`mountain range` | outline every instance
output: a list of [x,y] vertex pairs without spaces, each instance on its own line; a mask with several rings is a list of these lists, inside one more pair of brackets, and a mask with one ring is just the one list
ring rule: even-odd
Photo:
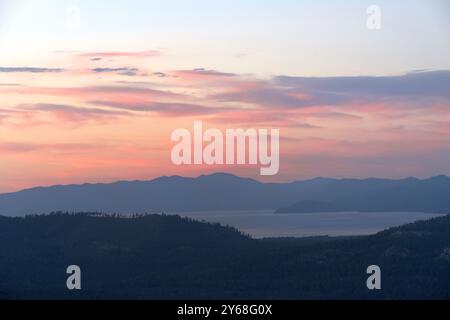
[[321,178],[285,183],[264,183],[251,179],[224,173],[217,173],[193,178],[174,176],[166,176],[147,181],[123,181],[107,184],[62,185],[46,187],[38,187],[11,193],[0,194],[0,216],[23,216],[29,214],[38,214],[59,211],[90,211],[116,213],[170,212],[191,211],[243,210],[273,209],[277,213],[327,211],[404,211],[450,213],[450,178],[443,175],[425,179],[409,178],[396,180],[390,179],[339,179]]

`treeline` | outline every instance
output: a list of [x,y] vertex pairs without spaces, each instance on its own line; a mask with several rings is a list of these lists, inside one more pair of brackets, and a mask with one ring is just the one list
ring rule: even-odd
[[[450,298],[450,217],[447,216],[387,230],[372,236],[337,238],[275,239],[255,240],[233,228],[193,220],[171,215],[106,215],[102,213],[59,213],[21,218],[0,217],[0,298],[159,298],[195,299],[200,298],[291,298],[322,299]],[[369,291],[366,286],[366,267],[375,264],[382,269],[382,290]],[[70,265],[79,265],[82,273],[82,290],[69,291],[66,287],[66,268]]]

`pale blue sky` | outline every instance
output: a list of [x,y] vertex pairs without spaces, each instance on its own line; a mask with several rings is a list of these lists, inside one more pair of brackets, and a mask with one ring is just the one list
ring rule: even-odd
[[[37,63],[43,64],[56,58],[48,53],[59,50],[93,51],[108,50],[161,50],[165,54],[156,62],[161,69],[194,68],[199,67],[234,72],[267,75],[341,75],[396,74],[418,69],[450,69],[450,5],[446,0],[346,1],[309,1],[279,0],[275,1],[247,0],[208,1],[204,0],[180,1],[171,0],[157,1],[118,0],[112,1],[62,0],[0,0],[0,40],[2,65],[11,65]],[[381,30],[375,31],[366,28],[366,7],[376,3],[381,9]],[[68,27],[68,10],[72,5],[80,9],[80,27]]]

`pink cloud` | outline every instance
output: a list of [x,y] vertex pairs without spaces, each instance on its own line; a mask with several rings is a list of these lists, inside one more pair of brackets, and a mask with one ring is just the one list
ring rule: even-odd
[[237,75],[232,73],[218,72],[220,71],[210,70],[206,70],[202,68],[198,68],[200,69],[186,70],[178,70],[171,72],[172,75],[178,77],[188,80],[210,79],[215,78],[219,78],[224,79],[222,78],[236,77]]
[[95,144],[62,143],[51,143],[47,144],[24,142],[10,142],[0,141],[0,151],[6,153],[24,153],[40,151],[49,151],[51,150],[61,152],[77,152],[89,150],[96,150],[103,146]]
[[129,116],[130,113],[123,111],[115,111],[96,108],[78,107],[69,105],[49,104],[42,104],[26,105],[19,106],[25,110],[35,111],[43,113],[48,113],[57,120],[65,122],[81,122],[88,121],[105,122],[112,119],[123,116]]
[[120,51],[110,51],[90,52],[80,53],[75,56],[81,57],[92,58],[104,58],[123,57],[144,58],[161,56],[161,52],[156,50],[149,50],[145,51],[130,52]]
[[221,72],[213,70],[197,69],[192,70],[179,70],[171,71],[167,73],[157,72],[154,75],[161,78],[166,78],[171,84],[186,87],[192,87],[198,89],[205,89],[206,92],[210,88],[226,88],[235,86],[241,82],[247,81],[238,76],[237,74]]
[[104,106],[117,109],[127,110],[141,112],[153,112],[165,117],[180,117],[215,114],[234,110],[234,108],[210,107],[197,104],[193,104],[172,102],[164,102],[138,101],[130,102],[104,101],[98,100],[100,101],[91,101],[88,103],[95,105]]
[[286,127],[310,129],[319,128],[318,126],[305,122],[306,118],[301,116],[301,114],[295,112],[283,110],[278,110],[274,109],[242,109],[219,114],[213,116],[209,119],[216,123],[229,123],[235,125],[256,125],[276,127]]
[[108,110],[97,108],[80,107],[68,105],[41,103],[37,104],[24,104],[16,106],[13,110],[8,109],[0,110],[0,119],[5,125],[9,125],[17,127],[34,127],[42,125],[54,124],[59,125],[89,123],[107,123],[120,117],[128,116],[132,116],[132,114],[126,111]]
[[16,87],[0,88],[0,93],[14,93],[28,95],[44,95],[53,96],[70,97],[87,100],[92,99],[97,99],[100,97],[114,100],[117,99],[145,99],[154,98],[163,99],[186,98],[184,95],[178,94],[172,92],[134,86],[97,86],[75,87],[40,87],[24,86]]

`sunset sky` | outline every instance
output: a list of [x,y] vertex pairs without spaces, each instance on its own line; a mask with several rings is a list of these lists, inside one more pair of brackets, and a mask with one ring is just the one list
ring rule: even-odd
[[[271,1],[98,1],[0,0],[0,192],[8,192],[39,185],[45,185],[124,180],[145,180],[164,175],[194,176],[217,171],[225,171],[266,181],[289,181],[320,176],[357,178],[374,177],[425,177],[441,174],[450,175],[450,4],[445,0],[387,1]],[[259,168],[247,166],[174,166],[170,159],[170,133],[177,128],[192,129],[194,120],[202,120],[208,128],[279,128],[281,135],[280,174],[270,177],[259,177]],[[369,30],[366,25],[368,5],[377,4],[381,10],[381,30]]]

